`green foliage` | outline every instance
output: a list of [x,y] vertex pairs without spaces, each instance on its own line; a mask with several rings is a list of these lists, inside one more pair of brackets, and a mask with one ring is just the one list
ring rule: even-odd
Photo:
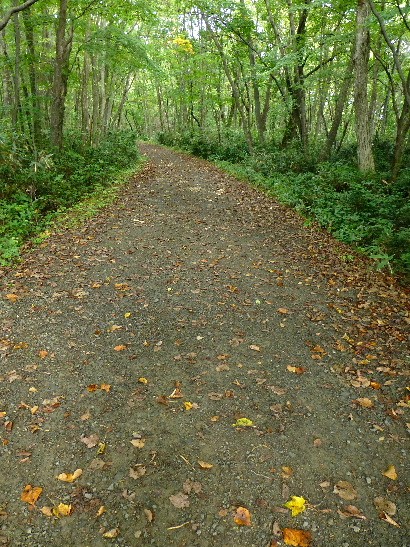
[[[83,144],[80,134],[67,135],[68,145],[66,149],[53,155],[42,152],[33,159],[28,149],[23,146],[15,147],[15,136],[11,139],[3,138],[0,168],[0,264],[5,265],[12,259],[18,256],[19,249],[25,240],[43,231],[55,216],[95,193],[105,196],[104,191],[118,178],[118,173],[136,163],[140,156],[137,148],[135,135],[130,132],[117,132],[108,135],[98,146],[93,147]],[[97,199],[97,210],[100,203]]]

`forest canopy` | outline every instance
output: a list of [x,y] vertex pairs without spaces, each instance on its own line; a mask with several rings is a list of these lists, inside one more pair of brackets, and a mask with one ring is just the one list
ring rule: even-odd
[[3,264],[17,254],[21,241],[41,226],[44,217],[74,203],[100,185],[109,184],[114,173],[138,159],[135,138],[156,138],[162,143],[184,148],[204,157],[235,164],[235,170],[265,185],[279,198],[330,229],[339,238],[362,249],[379,261],[379,265],[410,272],[410,174],[409,151],[410,107],[410,0],[275,0],[168,0],[160,3],[149,0],[28,0],[5,0],[0,7],[0,198],[0,252]]

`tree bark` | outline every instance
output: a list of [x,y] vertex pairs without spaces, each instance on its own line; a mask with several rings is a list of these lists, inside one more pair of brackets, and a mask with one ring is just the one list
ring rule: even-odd
[[368,83],[368,65],[370,50],[370,34],[367,26],[367,22],[370,10],[368,5],[367,0],[358,0],[356,28],[355,63],[355,83],[354,102],[356,125],[357,147],[358,145],[357,156],[359,170],[363,172],[375,172],[375,164],[372,150],[371,133],[371,127],[369,111],[367,85]]

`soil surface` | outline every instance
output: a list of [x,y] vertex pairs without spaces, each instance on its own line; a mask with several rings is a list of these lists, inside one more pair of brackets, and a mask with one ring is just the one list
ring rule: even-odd
[[[297,214],[204,161],[158,146],[143,144],[149,163],[126,187],[120,199],[80,229],[53,234],[42,246],[28,253],[17,269],[2,271],[0,301],[0,425],[1,429],[0,544],[26,547],[117,546],[260,547],[291,545],[326,547],[410,547],[410,525],[408,435],[409,421],[409,294],[392,279],[371,271],[369,263],[358,257],[350,263],[352,251],[316,227],[307,227]],[[294,496],[303,497],[300,514],[293,516],[285,505]]]

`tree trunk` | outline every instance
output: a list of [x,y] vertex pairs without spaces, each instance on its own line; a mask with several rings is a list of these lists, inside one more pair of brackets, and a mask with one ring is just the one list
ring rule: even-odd
[[29,75],[30,89],[31,111],[33,130],[33,139],[34,147],[37,148],[41,143],[41,131],[42,127],[41,120],[41,109],[40,104],[36,68],[35,70],[36,62],[36,51],[33,25],[30,16],[30,10],[23,11],[23,17],[24,27],[28,51],[30,56],[29,63]]
[[356,123],[357,149],[358,166],[360,171],[365,172],[375,172],[375,164],[372,150],[371,133],[372,128],[369,114],[368,95],[367,89],[368,79],[368,65],[370,49],[370,34],[367,26],[367,22],[370,11],[367,0],[358,0],[357,12],[356,33],[355,60],[355,84],[354,103]]
[[51,144],[61,150],[63,143],[63,131],[64,125],[65,103],[67,92],[69,69],[69,59],[72,46],[73,28],[72,24],[66,38],[67,20],[67,10],[68,0],[60,0],[59,5],[59,12],[56,36],[56,50],[54,66],[51,113]]

